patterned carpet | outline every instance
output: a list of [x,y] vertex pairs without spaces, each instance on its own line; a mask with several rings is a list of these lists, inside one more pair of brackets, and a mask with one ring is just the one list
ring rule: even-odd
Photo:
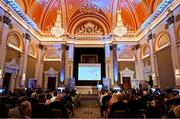
[[79,118],[85,119],[83,118],[90,119],[95,119],[95,118],[99,119],[103,119],[106,117],[102,117],[100,114],[100,107],[98,99],[98,96],[94,96],[88,95],[90,96],[85,95],[87,96],[80,96],[80,100],[79,103],[80,103],[79,107],[75,108],[74,113],[75,111],[75,116],[71,117],[73,116],[69,117],[72,119]]

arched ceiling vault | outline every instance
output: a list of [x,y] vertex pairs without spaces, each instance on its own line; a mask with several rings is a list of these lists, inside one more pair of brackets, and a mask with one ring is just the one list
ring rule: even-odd
[[[125,26],[128,27],[128,31],[134,31],[138,30],[141,25],[153,12],[162,1],[163,0],[117,0],[104,0],[16,0],[16,1],[22,9],[37,25],[44,33],[50,34],[50,30],[53,25],[54,25],[56,18],[57,14],[57,10],[60,9],[62,12],[62,24],[63,28],[65,28],[67,33],[70,30],[66,30],[73,27],[73,21],[77,21],[80,18],[84,17],[83,19],[85,19],[85,17],[92,17],[93,15],[97,15],[99,17],[96,17],[98,20],[103,22],[105,22],[101,24],[107,24],[105,25],[106,27],[113,26],[117,20],[113,20],[116,18],[116,13],[114,13],[118,10],[122,10],[122,19]],[[86,6],[86,8],[89,4],[89,9],[85,9],[87,11],[86,12],[84,16],[80,11],[81,7]],[[88,10],[90,10],[94,9],[97,8],[99,10],[95,13],[90,11],[88,13]],[[112,29],[111,27],[106,29],[109,33],[112,32],[113,28]],[[116,1],[118,6],[114,6]]]

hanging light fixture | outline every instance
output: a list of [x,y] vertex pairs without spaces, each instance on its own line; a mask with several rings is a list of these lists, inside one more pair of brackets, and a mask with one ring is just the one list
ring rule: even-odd
[[57,16],[55,24],[51,29],[52,34],[56,36],[57,37],[59,37],[64,34],[64,30],[61,25],[61,12],[59,9],[57,12]]
[[117,24],[114,30],[114,34],[120,37],[124,35],[127,31],[127,29],[123,24],[121,16],[121,11],[117,11],[118,16],[117,19]]

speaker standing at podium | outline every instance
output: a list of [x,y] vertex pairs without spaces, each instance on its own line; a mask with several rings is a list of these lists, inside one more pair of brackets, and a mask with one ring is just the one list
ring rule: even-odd
[[151,89],[153,87],[153,83],[152,76],[149,76],[149,79],[148,84],[150,87]]

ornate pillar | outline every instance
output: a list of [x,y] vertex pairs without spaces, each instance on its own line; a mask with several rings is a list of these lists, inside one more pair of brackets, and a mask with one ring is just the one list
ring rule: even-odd
[[118,85],[118,67],[117,54],[117,44],[114,44],[110,47],[112,48],[113,60],[113,74],[115,85]]
[[42,45],[39,45],[38,49],[37,53],[38,51],[37,55],[38,54],[36,62],[35,76],[35,78],[37,81],[37,85],[42,88],[43,87],[42,82],[42,77],[43,73],[44,63],[45,62],[41,61],[42,57],[42,53],[43,47]]
[[0,8],[0,15],[1,19],[0,24],[0,30],[1,28],[0,33],[0,70],[1,74],[0,81],[0,87],[2,87],[3,83],[2,85],[3,81],[4,67],[6,54],[7,42],[7,37],[10,30],[9,27],[11,21],[9,17],[9,14],[5,12]]
[[112,72],[113,74],[112,70],[113,72],[113,68],[111,64],[111,55],[110,44],[109,43],[105,43],[105,63],[106,67],[105,65],[106,72],[105,75],[106,77],[104,78],[108,78],[109,82],[108,80],[109,83],[108,86],[110,88],[109,86],[114,85],[113,76]]
[[150,31],[148,36],[147,39],[149,45],[150,51],[150,55],[151,69],[152,73],[153,85],[158,86],[159,85],[159,81],[157,75],[158,75],[157,71],[157,67],[156,69],[157,65],[155,60],[157,59],[155,59],[156,55],[154,51],[154,42],[152,41],[156,41],[155,40],[153,36],[152,31]]
[[44,87],[44,89],[47,89],[48,87],[48,76],[49,75],[45,74]]
[[73,78],[73,68],[74,54],[74,44],[70,43],[72,44],[69,44],[69,48],[66,55],[66,64],[67,64],[65,68],[66,69],[65,78],[66,76],[65,83],[63,84],[68,85],[68,81],[69,83],[68,79],[71,78]]
[[177,42],[175,32],[176,32],[175,29],[174,20],[174,16],[173,12],[170,12],[167,16],[168,20],[167,18],[167,24],[169,25],[168,29],[171,41],[171,51],[173,66],[175,78],[176,86],[178,86],[176,85],[180,86],[180,80],[178,76],[177,78],[177,73],[179,73],[180,71],[180,64],[179,60],[180,56],[179,58],[178,53]]
[[24,52],[24,56],[22,57],[23,59],[22,58],[23,62],[23,63],[22,67],[19,68],[22,68],[21,80],[19,81],[21,81],[20,84],[21,88],[24,88],[25,86],[25,81],[27,81],[26,76],[27,65],[28,55],[28,50],[30,39],[30,35],[27,33],[24,34],[25,41],[25,45],[24,48],[25,46]]
[[60,77],[59,86],[64,85],[65,77],[65,61],[66,53],[67,45],[63,44],[62,43],[62,48],[61,61],[60,73]]
[[58,72],[56,75],[56,82],[55,87],[56,85],[55,89],[59,88],[58,87]]
[[23,76],[23,69],[24,57],[24,53],[20,52],[22,53],[19,53],[19,62],[18,60],[19,70],[18,74],[15,84],[15,88],[21,88],[21,83]]
[[141,52],[140,48],[136,50],[137,57],[137,61],[135,61],[136,77],[136,79],[141,81],[139,82],[142,83],[144,82],[144,63],[141,59],[141,54],[140,56]]
[[110,70],[111,72],[110,67],[110,46],[107,42],[105,45],[105,57],[106,71],[106,78],[110,78],[111,77],[110,74]]
[[44,71],[43,73],[44,67],[44,61],[40,61],[39,69],[38,73],[39,72],[38,80],[38,84],[41,89],[43,86],[43,79]]

